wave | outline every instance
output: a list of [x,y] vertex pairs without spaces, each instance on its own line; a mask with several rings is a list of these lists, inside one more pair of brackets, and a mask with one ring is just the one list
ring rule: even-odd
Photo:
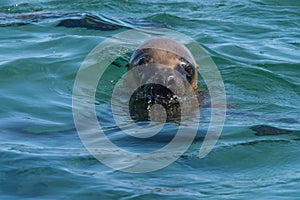
[[141,18],[129,18],[123,19],[111,18],[104,15],[92,13],[68,12],[33,12],[31,13],[10,14],[0,13],[0,27],[15,26],[23,26],[31,24],[42,23],[48,22],[49,23],[56,23],[56,26],[60,26],[70,28],[83,28],[96,30],[107,31],[111,31],[116,30],[122,28],[139,28],[162,27],[166,26],[162,23],[157,22]]

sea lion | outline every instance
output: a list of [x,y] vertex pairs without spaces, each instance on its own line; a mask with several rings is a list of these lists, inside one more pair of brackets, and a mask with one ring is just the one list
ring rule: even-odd
[[196,94],[198,89],[198,72],[197,70],[198,66],[191,52],[184,46],[173,40],[165,38],[155,38],[145,42],[134,51],[127,65],[128,71],[136,68],[140,66],[146,66],[140,73],[136,73],[132,81],[138,81],[145,84],[140,87],[132,96],[129,105],[131,117],[137,120],[149,120],[149,108],[154,104],[160,104],[166,109],[167,117],[167,121],[176,121],[180,119],[180,106],[179,100],[181,97],[177,95],[176,91],[184,95],[185,90],[194,94]]
[[[184,88],[188,90],[193,90],[198,99],[199,107],[201,107],[204,96],[203,92],[198,92],[198,75],[197,71],[198,65],[190,51],[184,46],[173,40],[165,38],[156,38],[145,42],[134,51],[127,65],[128,71],[142,65],[150,68],[154,70],[147,70],[133,78],[132,82],[139,80],[143,82],[149,82],[150,84],[143,85],[133,94],[129,104],[130,113],[132,118],[136,120],[149,120],[149,107],[156,103],[160,104],[167,110],[167,121],[176,121],[180,120],[180,107],[179,103],[172,92],[167,88],[173,85],[180,85],[180,81],[175,76],[169,75],[173,78],[161,80],[166,87],[156,84],[151,84],[151,81],[157,79],[162,79],[159,74],[152,71],[157,70],[157,66],[173,70],[178,72],[186,79],[190,86]],[[288,134],[295,133],[294,131],[264,125],[251,126],[250,129],[256,132],[255,135],[259,136]]]

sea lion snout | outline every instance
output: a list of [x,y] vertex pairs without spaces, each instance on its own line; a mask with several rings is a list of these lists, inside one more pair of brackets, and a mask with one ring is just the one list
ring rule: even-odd
[[[138,85],[152,84],[151,85],[152,89],[151,90],[151,94],[148,95],[165,96],[169,93],[166,92],[161,89],[163,87],[167,88],[173,92],[175,94],[179,95],[183,95],[187,91],[191,91],[192,89],[190,84],[185,74],[173,68],[164,65],[153,63],[148,63],[144,65],[139,65],[134,68],[135,74],[134,72],[133,81]],[[162,87],[158,87],[159,84]]]

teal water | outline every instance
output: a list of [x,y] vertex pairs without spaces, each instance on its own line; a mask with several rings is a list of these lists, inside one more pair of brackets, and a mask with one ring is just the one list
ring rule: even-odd
[[[248,199],[252,198],[275,199],[295,199],[299,197],[300,175],[299,141],[300,107],[300,2],[288,0],[223,1],[219,0],[207,1],[123,1],[58,1],[54,0],[30,1],[14,1],[0,1],[0,90],[1,94],[0,121],[0,199],[167,199],[221,199]],[[122,24],[129,23],[132,28],[147,26],[162,26],[188,35],[204,47],[218,67],[224,81],[229,106],[222,137],[209,155],[202,159],[197,158],[201,142],[195,142],[183,156],[167,168],[154,172],[142,174],[133,174],[116,171],[102,164],[90,155],[81,142],[75,129],[72,112],[72,90],[77,71],[89,52],[106,38],[126,29],[125,27],[115,30],[105,31],[81,28],[68,28],[55,26],[66,17],[65,13],[89,13],[104,16],[108,23]],[[97,108],[107,110],[113,83],[126,72],[126,67],[115,67],[107,73],[106,82],[99,84]],[[296,131],[295,134],[257,137],[249,126],[263,124]],[[17,18],[18,14],[31,13],[51,13],[62,17],[52,17],[34,20]],[[125,140],[122,145],[132,146],[134,151],[135,144]],[[109,124],[111,120],[104,114],[105,123]],[[108,128],[111,132],[118,133],[118,129]]]

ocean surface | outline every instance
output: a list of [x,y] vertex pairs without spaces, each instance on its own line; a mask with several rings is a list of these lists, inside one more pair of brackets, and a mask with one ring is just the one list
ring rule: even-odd
[[[177,0],[159,1],[123,0],[107,1],[51,0],[31,1],[5,0],[0,2],[0,191],[0,199],[164,199],[298,199],[300,195],[300,103],[300,2],[296,0],[239,0],[185,1]],[[147,173],[128,173],[108,167],[92,156],[83,145],[74,124],[72,109],[72,91],[77,72],[88,54],[99,44],[106,39],[118,33],[131,29],[154,27],[166,28],[189,36],[202,46],[217,66],[224,81],[228,105],[226,119],[221,136],[214,148],[206,157],[199,159],[198,154],[202,141],[195,141],[177,161],[162,169]],[[135,152],[143,151],[143,147],[138,140],[128,140],[114,124],[114,120],[106,112],[110,110],[110,99],[115,82],[126,72],[126,63],[130,56],[126,55],[106,71],[105,79],[98,84],[95,105],[99,120],[114,140],[126,149]],[[65,19],[74,19],[86,15],[92,16],[106,25],[101,28],[95,28],[57,26]],[[255,125],[266,125],[294,131],[290,134],[266,136],[258,136],[249,128]],[[165,144],[160,141],[153,141],[144,148],[161,148]],[[163,130],[172,134],[177,130],[176,125],[169,123]],[[200,121],[204,129],[209,123],[209,119]]]

